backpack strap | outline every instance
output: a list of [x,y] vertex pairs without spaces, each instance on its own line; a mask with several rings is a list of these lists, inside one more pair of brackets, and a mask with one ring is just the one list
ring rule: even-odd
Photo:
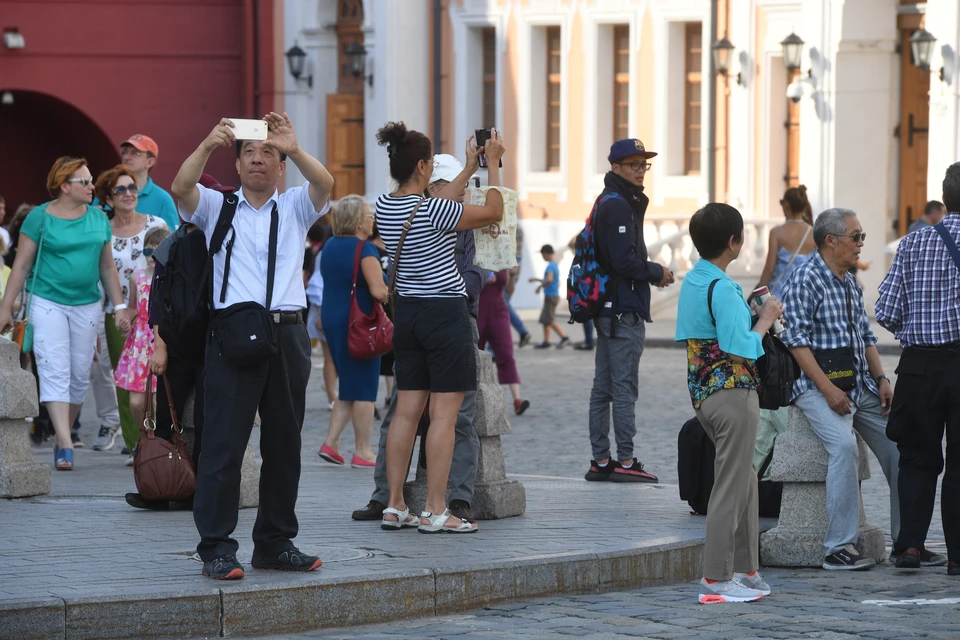
[[757,473],[758,480],[762,480],[768,468],[772,462],[773,455],[775,446],[774,444],[761,466]]
[[614,319],[616,315],[620,278],[612,273],[608,265],[601,265],[601,254],[598,240],[599,236],[598,222],[597,217],[601,208],[608,200],[615,199],[625,200],[617,191],[611,191],[605,195],[601,194],[598,198],[597,203],[592,214],[591,224],[593,228],[593,235],[594,253],[598,264],[604,268],[610,275],[612,289],[610,310],[611,312],[611,338],[616,337],[616,323]]
[[712,304],[713,292],[717,284],[721,280],[718,278],[711,282],[708,288],[707,295],[707,300],[708,308],[710,315],[712,323],[716,326],[716,321],[714,313],[712,308]]
[[[238,196],[234,193],[224,194],[222,206],[214,231],[210,239],[207,260],[200,281],[202,290],[202,285],[212,273],[213,257],[222,248],[225,237],[232,228],[232,223],[235,216],[239,200]],[[229,271],[230,259],[232,251],[232,245],[235,234],[235,230],[231,241],[228,245],[224,270],[221,297],[221,302],[224,301]],[[211,309],[213,306],[213,289],[211,285]]]

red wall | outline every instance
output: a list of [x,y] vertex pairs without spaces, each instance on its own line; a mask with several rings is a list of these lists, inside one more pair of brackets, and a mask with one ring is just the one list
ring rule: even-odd
[[[44,181],[52,159],[64,154],[89,154],[91,163],[109,164],[115,160],[101,149],[104,138],[116,145],[135,132],[152,136],[159,145],[159,159],[152,178],[167,190],[180,165],[222,117],[255,117],[272,107],[273,64],[273,0],[0,0],[0,29],[16,26],[27,42],[24,49],[11,51],[0,47],[0,92],[10,90],[16,99],[13,108],[0,106],[0,194],[5,195],[9,211],[23,199],[42,200],[45,196]],[[207,168],[224,183],[235,182],[234,154],[218,149]],[[40,93],[55,99],[47,100],[24,91]],[[95,174],[108,166],[92,166]],[[63,115],[75,109],[81,114]]]

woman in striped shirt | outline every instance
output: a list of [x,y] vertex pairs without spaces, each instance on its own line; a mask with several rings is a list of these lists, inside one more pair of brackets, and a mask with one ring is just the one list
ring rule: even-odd
[[[394,264],[398,297],[394,314],[394,337],[395,371],[398,394],[396,413],[387,435],[386,462],[390,496],[381,527],[390,530],[416,526],[423,533],[453,532],[466,533],[477,531],[477,525],[452,516],[444,501],[454,442],[454,423],[466,390],[476,390],[476,357],[464,283],[455,266],[454,251],[457,231],[487,227],[502,220],[502,198],[498,192],[490,190],[485,206],[464,205],[450,199],[461,192],[476,166],[473,162],[435,198],[422,198],[434,169],[432,141],[424,134],[407,129],[403,123],[389,123],[377,133],[378,143],[387,148],[391,174],[399,186],[393,193],[381,195],[376,204],[376,222],[387,251],[394,257],[405,223],[413,217],[398,260]],[[410,513],[402,494],[418,422],[429,396],[430,426],[426,443],[428,474],[426,504],[420,519]],[[496,131],[484,149],[488,161],[490,186],[500,186],[499,161],[504,149]],[[479,151],[470,143],[467,151],[475,158]]]

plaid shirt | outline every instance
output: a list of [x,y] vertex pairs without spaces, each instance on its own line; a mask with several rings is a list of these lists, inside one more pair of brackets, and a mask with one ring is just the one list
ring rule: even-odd
[[[935,227],[926,227],[908,235],[901,240],[893,264],[879,288],[880,296],[875,308],[877,321],[884,327],[894,333],[902,347],[921,346],[932,347],[960,341],[960,274]],[[944,218],[943,223],[955,241],[960,237],[960,215],[952,214]]]
[[[847,272],[842,282],[827,265],[817,251],[806,263],[797,268],[789,282],[785,285],[782,300],[785,310],[786,330],[779,336],[788,348],[808,346],[812,351],[850,347],[852,332],[856,377],[856,388],[848,393],[854,404],[859,404],[864,386],[874,394],[879,395],[876,383],[870,375],[865,354],[866,348],[876,344],[877,339],[870,329],[870,323],[864,308],[863,295],[854,275]],[[794,385],[794,399],[816,385],[804,372]],[[848,294],[850,298],[853,328],[847,304]]]

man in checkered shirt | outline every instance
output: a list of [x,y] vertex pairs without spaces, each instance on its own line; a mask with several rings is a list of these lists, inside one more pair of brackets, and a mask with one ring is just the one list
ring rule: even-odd
[[949,213],[939,224],[921,229],[903,238],[889,272],[880,286],[880,297],[876,306],[876,316],[879,323],[895,334],[904,350],[897,370],[898,378],[887,434],[897,443],[900,454],[900,478],[899,493],[904,526],[894,544],[898,567],[909,568],[931,564],[924,546],[935,503],[937,477],[944,468],[942,445],[945,430],[948,453],[941,494],[942,520],[949,558],[948,575],[960,575],[960,413],[960,258],[952,258],[960,231],[960,162],[948,167],[942,187],[944,203]]
[[[857,263],[865,237],[855,212],[844,209],[830,209],[817,216],[813,233],[818,250],[807,262],[796,270],[784,288],[783,299],[787,329],[779,336],[791,350],[804,372],[794,386],[793,403],[801,409],[828,453],[826,488],[827,529],[825,535],[823,568],[830,570],[866,570],[876,565],[875,559],[863,557],[855,547],[859,531],[860,497],[858,475],[858,450],[855,429],[877,456],[890,488],[891,534],[895,540],[899,529],[899,512],[897,495],[898,453],[895,445],[884,434],[894,391],[884,373],[864,306],[862,291],[850,271]],[[814,354],[818,351],[852,347],[855,383],[852,391],[846,392],[837,387],[820,367]]]

